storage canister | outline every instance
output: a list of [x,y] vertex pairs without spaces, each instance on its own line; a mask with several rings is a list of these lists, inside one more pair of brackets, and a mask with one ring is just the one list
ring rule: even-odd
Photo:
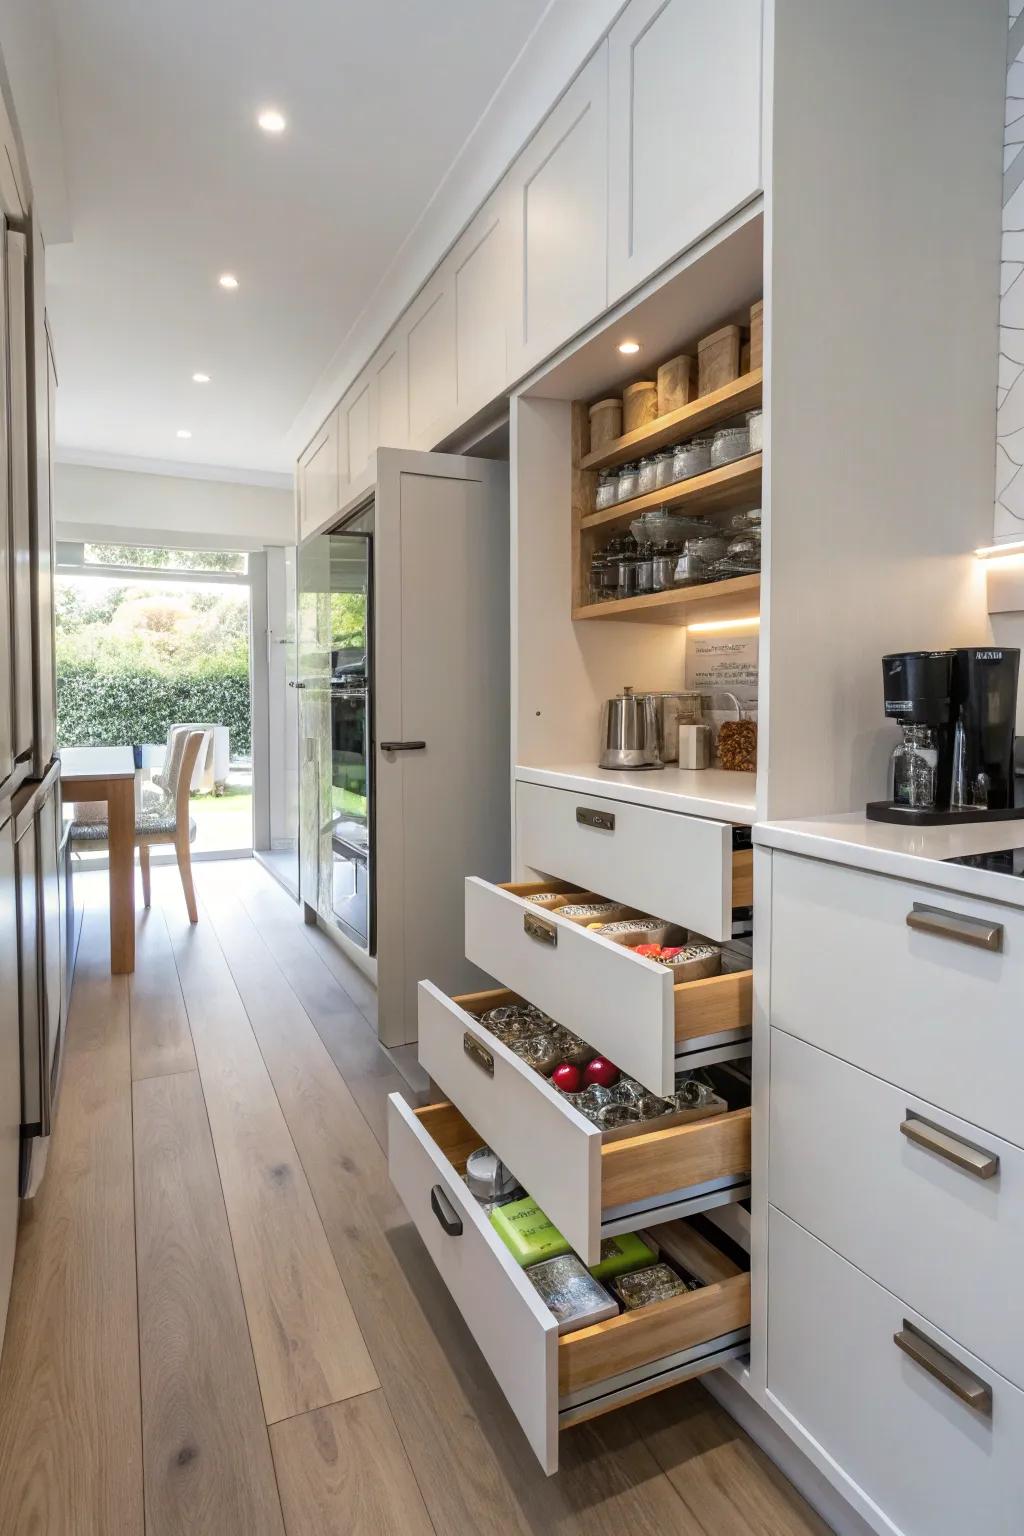
[[637,478],[637,494],[644,495],[657,489],[657,463],[654,455],[643,457],[639,462]]
[[678,445],[673,453],[673,480],[678,481],[707,472],[711,467],[711,441],[706,438],[695,438],[689,442]]
[[602,400],[591,406],[589,411],[590,429],[590,450],[594,453],[622,435],[623,401],[616,397]]
[[681,354],[668,360],[659,367],[657,377],[657,410],[660,417],[687,404],[694,398],[696,383],[696,361],[693,356]]
[[747,426],[749,434],[749,447],[751,453],[763,451],[763,416],[761,408],[746,413]]
[[669,450],[663,450],[656,455],[656,488],[663,488],[673,483],[674,478],[673,467],[673,453]]
[[740,329],[735,324],[725,326],[701,340],[698,346],[698,392],[701,397],[720,388],[739,377]]
[[618,475],[604,470],[598,477],[595,499],[595,509],[601,511],[614,504],[617,499]]
[[656,382],[640,380],[628,385],[623,391],[622,412],[623,433],[627,434],[654,421],[658,414],[657,387]]
[[634,462],[622,465],[618,473],[616,502],[622,502],[630,499],[638,494],[638,464]]
[[711,444],[710,456],[712,468],[720,467],[746,456],[750,451],[749,429],[744,425],[743,427],[728,427],[719,429],[715,434]]

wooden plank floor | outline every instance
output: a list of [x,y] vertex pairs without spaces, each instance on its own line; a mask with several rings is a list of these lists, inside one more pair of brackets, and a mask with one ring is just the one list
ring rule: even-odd
[[174,870],[153,870],[153,909],[139,912],[138,972],[132,980],[105,975],[105,877],[87,876],[77,883],[87,905],[56,1134],[42,1196],[24,1216],[0,1375],[0,1531],[5,1536],[483,1536],[666,1536],[825,1536],[826,1527],[699,1385],[687,1385],[563,1435],[559,1475],[545,1479],[389,1185],[382,1142],[387,1093],[415,1094],[376,1040],[365,982],[256,862],[197,865],[200,925],[189,927]]

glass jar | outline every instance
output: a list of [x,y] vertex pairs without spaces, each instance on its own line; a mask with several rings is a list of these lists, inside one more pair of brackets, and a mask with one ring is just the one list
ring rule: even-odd
[[636,573],[636,590],[637,594],[653,592],[654,552],[652,546],[648,543],[641,546],[638,553]]
[[718,535],[704,535],[686,540],[683,550],[676,564],[674,584],[678,586],[690,585],[714,579],[714,567],[726,554],[726,540]]
[[673,453],[667,450],[659,453],[655,456],[655,472],[656,488],[664,488],[673,483],[674,478],[673,469]]
[[637,569],[638,561],[635,541],[629,536],[621,541],[622,545],[616,561],[616,586],[614,595],[619,599],[636,595]]
[[739,427],[727,427],[719,429],[714,435],[710,450],[711,466],[716,469],[750,454],[750,438],[747,426]]
[[746,418],[749,437],[749,449],[751,453],[763,451],[763,416],[761,408],[746,413]]
[[610,506],[614,505],[617,499],[617,476],[607,471],[603,471],[599,475],[595,499],[595,510],[603,510]]
[[679,546],[672,541],[662,547],[655,550],[653,562],[653,591],[670,590],[674,585],[674,575],[680,551]]
[[629,463],[621,466],[618,472],[616,502],[622,502],[630,499],[638,494],[638,465],[634,463]]
[[657,487],[657,463],[656,458],[652,455],[642,458],[639,462],[637,473],[637,494],[644,495],[654,491]]
[[711,444],[707,438],[696,438],[689,442],[681,444],[676,447],[673,454],[672,476],[674,481],[683,480],[708,471],[711,466]]
[[936,775],[938,756],[937,732],[928,725],[900,721],[903,738],[893,751],[891,759],[891,798],[894,803],[916,809],[933,809],[935,804]]
[[599,550],[594,553],[591,561],[589,582],[590,602],[597,602],[602,601],[606,595],[605,583],[608,562],[606,550]]

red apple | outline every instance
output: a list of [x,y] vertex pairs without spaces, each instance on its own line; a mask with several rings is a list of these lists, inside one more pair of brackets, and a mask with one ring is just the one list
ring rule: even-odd
[[607,1087],[612,1087],[618,1081],[620,1074],[619,1069],[603,1057],[596,1057],[585,1067],[584,1078],[586,1085],[597,1084]]
[[567,1093],[578,1093],[581,1083],[581,1074],[577,1067],[569,1063],[562,1063],[553,1070],[551,1080],[556,1087]]

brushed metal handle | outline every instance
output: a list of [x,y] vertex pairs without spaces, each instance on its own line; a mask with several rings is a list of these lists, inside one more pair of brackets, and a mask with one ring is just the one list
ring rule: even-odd
[[992,1416],[992,1391],[988,1385],[925,1335],[905,1318],[902,1329],[893,1335],[893,1341],[899,1348],[963,1402],[980,1413]]
[[899,1130],[907,1139],[923,1148],[940,1156],[965,1171],[983,1180],[991,1179],[998,1171],[1000,1160],[998,1156],[949,1132],[942,1127],[920,1116],[909,1108]]
[[494,1074],[494,1057],[470,1032],[466,1031],[463,1038],[463,1045],[464,1053],[483,1071],[492,1078]]
[[523,930],[530,937],[553,948],[557,947],[558,937],[558,930],[553,924],[539,916],[537,913],[528,911],[523,914]]
[[921,903],[915,902],[912,911],[906,915],[906,924],[913,930],[994,952],[1002,952],[1004,931],[1003,925],[969,915],[955,913]]
[[435,1216],[447,1235],[458,1238],[463,1232],[463,1222],[440,1185],[434,1185],[431,1191],[431,1207]]
[[576,820],[578,824],[601,830],[613,832],[615,828],[615,814],[591,809],[586,807],[576,807]]
[[426,742],[422,740],[411,740],[409,741],[385,741],[380,744],[381,751],[386,752],[417,751],[426,749]]
[[[306,688],[307,684],[301,681],[289,680],[288,685],[290,688],[302,690]],[[282,644],[287,642],[278,642]]]

